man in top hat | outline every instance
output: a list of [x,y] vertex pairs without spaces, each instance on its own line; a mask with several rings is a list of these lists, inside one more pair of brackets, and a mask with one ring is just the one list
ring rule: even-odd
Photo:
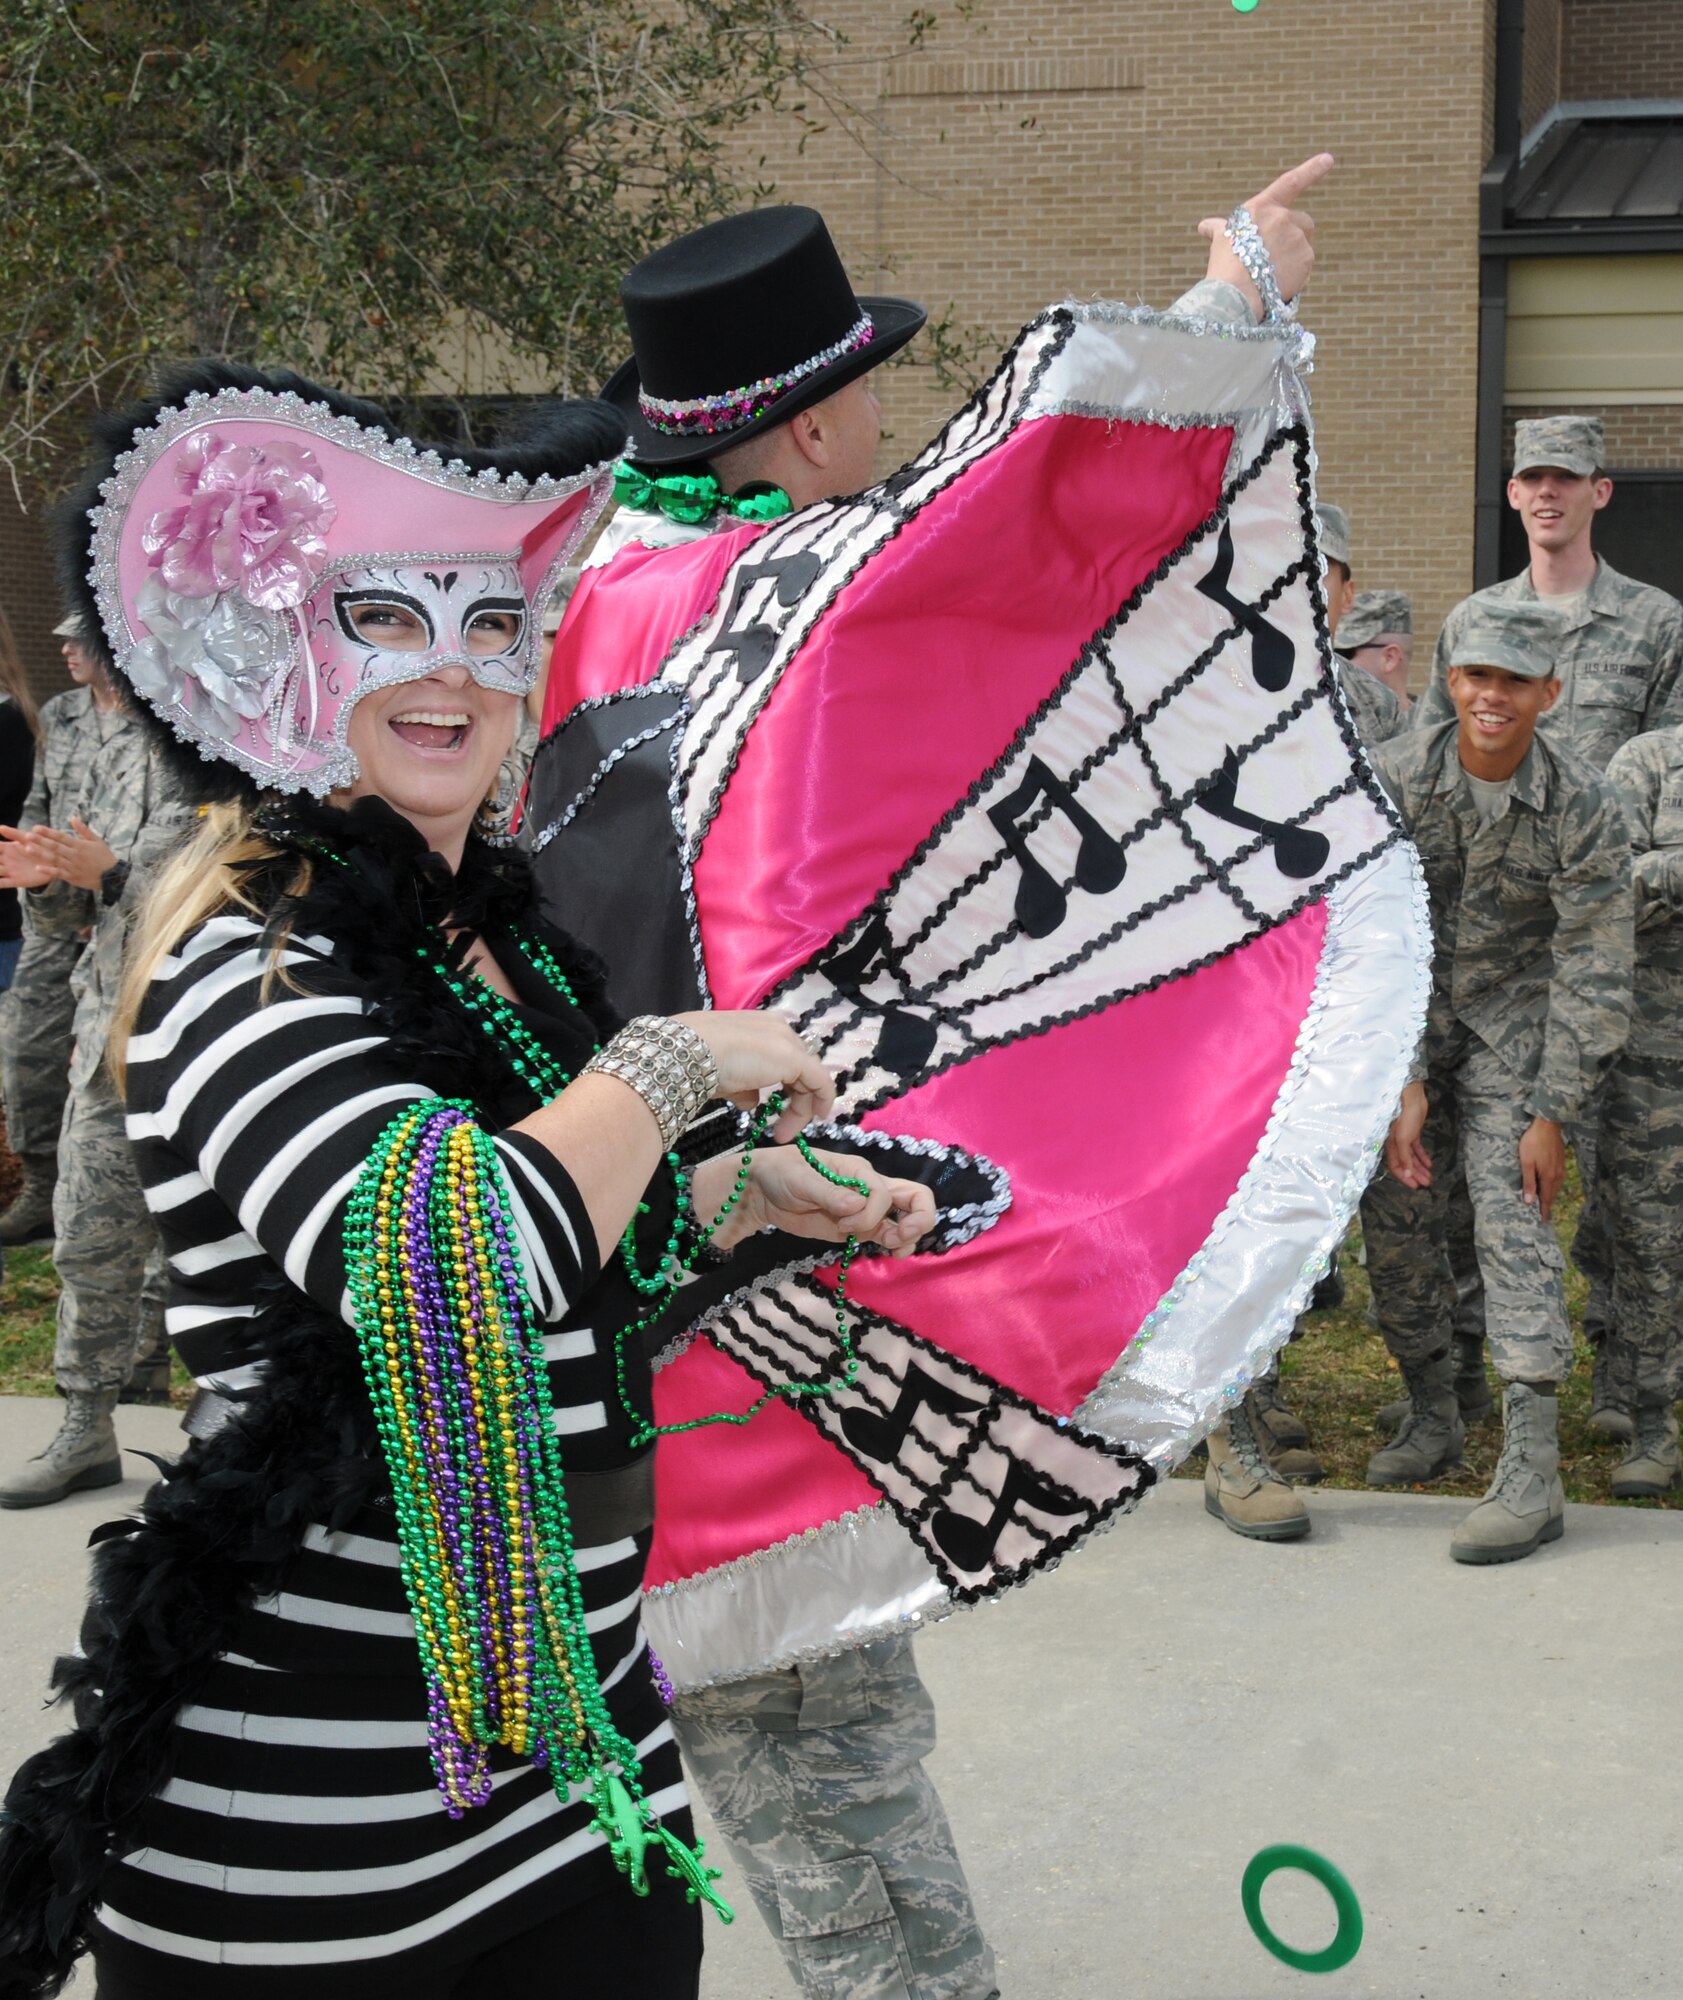
[[[1450,615],[1439,636],[1430,683],[1413,711],[1416,727],[1434,728],[1451,714],[1445,663],[1460,639],[1459,622],[1488,603],[1542,602],[1563,613],[1566,633],[1557,660],[1563,693],[1542,728],[1602,771],[1617,748],[1641,732],[1683,723],[1683,606],[1664,591],[1621,575],[1593,550],[1594,521],[1613,496],[1600,417],[1566,414],[1518,422],[1507,497],[1525,525],[1530,560],[1524,572],[1478,593]],[[1598,1358],[1592,1382],[1592,1427],[1613,1440],[1629,1442],[1630,1416],[1617,1408],[1600,1354],[1611,1315],[1612,1265],[1607,1225],[1599,1203],[1595,1107],[1587,1107],[1585,1121],[1572,1134],[1586,1200],[1573,1252],[1591,1285],[1583,1326]]]
[[1455,712],[1450,721],[1395,737],[1374,760],[1425,866],[1435,947],[1432,996],[1416,1068],[1388,1137],[1384,1167],[1361,1204],[1369,1272],[1381,1332],[1403,1371],[1411,1405],[1396,1439],[1371,1459],[1366,1477],[1375,1486],[1417,1486],[1459,1462],[1464,1434],[1450,1357],[1455,1299],[1445,1241],[1447,1195],[1458,1157],[1471,1201],[1493,1358],[1504,1385],[1504,1448],[1488,1493],[1456,1531],[1450,1551],[1457,1561],[1481,1565],[1522,1558],[1563,1531],[1555,1394],[1574,1357],[1552,1209],[1565,1177],[1564,1127],[1578,1117],[1627,1031],[1631,1002],[1634,922],[1629,847],[1616,787],[1591,764],[1537,729],[1563,692],[1556,665],[1568,631],[1560,614],[1531,600],[1491,601],[1489,594],[1456,615],[1444,681]]
[[[735,551],[727,530],[861,490],[873,480],[882,416],[869,374],[919,331],[924,309],[898,297],[856,296],[821,215],[788,206],[732,216],[663,247],[628,273],[620,289],[634,352],[602,391],[626,416],[630,457],[616,490],[622,507],[594,548],[559,632],[542,718],[545,737],[576,703],[598,630],[634,646],[643,617],[654,630],[668,613],[659,578],[674,546],[718,535],[717,576]],[[933,1706],[906,1638],[853,1647],[839,1639],[832,1657],[678,1695],[671,1713],[685,1760],[802,1989],[814,1994],[916,1995],[918,2000],[989,2000],[999,1983],[940,1801],[922,1765],[935,1740]],[[1303,287],[1312,261],[1312,224],[1293,204],[1333,163],[1321,155],[1248,203],[1287,299]],[[1216,219],[1199,224],[1211,244],[1208,275],[1171,310],[1194,318],[1252,324],[1262,312],[1261,294]],[[1248,1441],[1250,1491],[1302,1506]],[[632,1013],[667,1003],[656,985],[637,991],[620,983],[615,1002]],[[711,552],[692,548],[675,559],[706,565]]]
[[[8,1140],[24,1171],[19,1191],[0,1218],[0,1244],[15,1245],[51,1237],[58,1141],[68,1083],[73,1005],[68,981],[83,945],[80,935],[46,931],[31,920],[29,899],[23,896],[24,943],[12,987],[0,1007],[0,1089],[4,1093]],[[41,738],[33,784],[20,817],[21,829],[66,818],[68,801],[80,797],[101,737],[101,717],[115,712],[119,701],[84,643],[79,619],[68,616],[53,629],[73,685],[45,702],[40,709]]]
[[1338,630],[1337,648],[1345,657],[1389,689],[1404,716],[1409,711],[1408,677],[1412,653],[1412,607],[1408,594],[1398,590],[1369,589],[1356,592]]

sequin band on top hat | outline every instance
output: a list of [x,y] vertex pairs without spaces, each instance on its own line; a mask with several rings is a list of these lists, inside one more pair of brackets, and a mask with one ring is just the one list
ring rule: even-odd
[[[445,665],[462,665],[481,686],[522,696],[535,684],[540,664],[540,608],[612,491],[612,463],[579,464],[581,450],[606,447],[613,426],[606,410],[575,428],[537,416],[527,444],[478,458],[557,467],[531,475],[490,462],[477,469],[360,418],[379,413],[305,384],[197,389],[149,410],[131,430],[89,513],[88,578],[115,668],[179,737],[273,789],[328,794],[357,775],[346,733],[354,703],[373,689],[419,679]],[[374,599],[399,603],[428,634],[424,650],[385,649],[352,619],[354,605]],[[517,629],[498,653],[470,652],[466,634],[487,610]]]
[[769,410],[775,399],[803,380],[840,360],[843,356],[868,346],[875,328],[868,313],[863,314],[847,335],[821,352],[779,374],[721,395],[684,399],[664,399],[640,393],[638,406],[651,425],[665,435],[717,434],[732,431]]
[[780,205],[726,218],[668,244],[635,266],[622,282],[621,297],[635,353],[604,386],[603,397],[623,413],[630,436],[628,455],[636,464],[656,468],[690,463],[779,424],[874,367],[911,340],[926,319],[922,308],[904,299],[856,296],[822,217],[810,208]]

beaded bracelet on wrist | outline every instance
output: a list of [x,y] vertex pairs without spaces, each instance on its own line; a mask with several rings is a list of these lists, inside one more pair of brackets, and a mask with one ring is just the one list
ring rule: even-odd
[[659,1123],[663,1147],[669,1151],[717,1091],[718,1072],[709,1046],[694,1029],[665,1017],[641,1016],[631,1022],[589,1061],[583,1072],[613,1076],[640,1095]]

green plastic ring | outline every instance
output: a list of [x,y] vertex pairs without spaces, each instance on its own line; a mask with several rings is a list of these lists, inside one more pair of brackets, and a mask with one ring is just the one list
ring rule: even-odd
[[[1252,1858],[1242,1877],[1241,1894],[1245,1916],[1254,1934],[1269,1952],[1291,1967],[1305,1972],[1324,1973],[1340,1969],[1355,1959],[1363,1940],[1363,1921],[1359,1902],[1347,1879],[1335,1866],[1313,1851],[1299,1845],[1281,1844],[1264,1848]],[[1321,1951],[1305,1952],[1285,1944],[1268,1925],[1260,1909],[1263,1884],[1274,1873],[1283,1868],[1297,1869],[1321,1883],[1332,1896],[1339,1923],[1333,1941]]]

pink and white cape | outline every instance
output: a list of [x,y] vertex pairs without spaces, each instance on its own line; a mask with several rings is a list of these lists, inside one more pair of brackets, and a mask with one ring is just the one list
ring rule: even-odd
[[[539,750],[526,819],[542,882],[561,919],[610,957],[625,1010],[770,1006],[792,1021],[838,1077],[837,1135],[933,1182],[942,1218],[927,1255],[856,1263],[849,1288],[860,1367],[852,1389],[662,1440],[646,1625],[679,1688],[740,1676],[918,1624],[1028,1578],[1134,1505],[1268,1365],[1343,1235],[1400,1092],[1424,1010],[1430,947],[1416,860],[1365,761],[1331,674],[1296,329],[1224,329],[1104,304],[1054,308],[1024,329],[992,379],[911,464],[866,493],[657,553],[633,547],[586,576],[559,637],[549,700],[569,709]],[[766,1384],[835,1372],[834,1275],[759,1241],[696,1295],[696,1323],[661,1358],[655,1401],[662,1423],[747,1406]]]

